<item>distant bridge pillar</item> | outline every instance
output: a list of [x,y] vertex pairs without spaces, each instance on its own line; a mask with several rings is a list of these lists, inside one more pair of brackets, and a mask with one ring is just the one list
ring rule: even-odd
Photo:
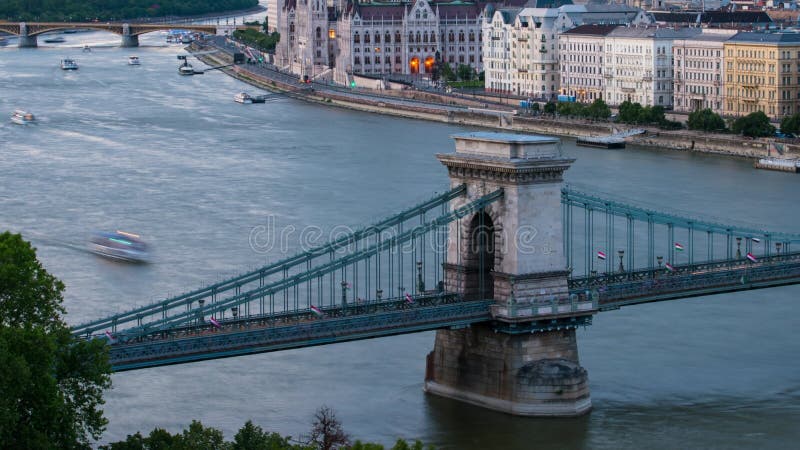
[[28,34],[27,24],[23,22],[20,25],[20,32],[18,42],[18,48],[34,48],[38,47],[37,35],[32,36]]
[[130,24],[123,24],[123,29],[121,47],[125,48],[126,47],[139,47],[139,42],[138,35],[131,34],[130,28]]
[[557,308],[559,302],[568,304],[567,270],[564,252],[561,201],[562,176],[574,160],[562,157],[558,138],[482,132],[455,135],[456,153],[436,155],[448,169],[452,187],[467,184],[467,197],[454,200],[453,209],[499,188],[504,188],[504,197],[483,210],[450,224],[445,281],[447,291],[462,293],[465,299],[495,299],[492,311],[493,321],[463,329],[437,331],[434,349],[427,358],[425,391],[515,415],[538,416],[574,416],[589,412],[591,405],[587,372],[579,363],[574,323],[589,319],[588,314],[576,321],[550,326],[552,319],[536,320],[541,308]]

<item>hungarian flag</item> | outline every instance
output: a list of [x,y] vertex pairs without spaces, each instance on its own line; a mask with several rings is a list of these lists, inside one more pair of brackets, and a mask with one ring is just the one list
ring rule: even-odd
[[762,241],[758,238],[751,238],[752,242],[756,243],[760,243]]
[[113,341],[115,340],[112,334],[107,330],[104,333],[109,340],[109,341]]
[[212,317],[210,318],[209,319],[209,323],[216,328],[221,328],[221,324],[214,318]]
[[597,258],[601,260],[606,260],[606,254],[604,252],[600,251],[598,251],[597,254]]
[[413,304],[414,302],[414,301],[410,294],[406,292],[405,295],[405,299],[407,303]]
[[747,259],[754,263],[757,262],[757,258],[751,253],[747,253],[746,256]]
[[317,307],[313,305],[311,305],[310,308],[312,312],[321,317],[323,316],[323,312]]
[[673,272],[675,271],[675,269],[670,263],[666,263],[665,266],[668,271]]
[[675,250],[679,251],[683,251],[684,249],[683,245],[682,245],[679,243],[675,242],[674,245]]

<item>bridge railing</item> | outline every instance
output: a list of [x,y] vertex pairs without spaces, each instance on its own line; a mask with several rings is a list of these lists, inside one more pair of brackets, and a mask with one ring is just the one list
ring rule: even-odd
[[121,327],[139,326],[156,316],[166,317],[169,311],[179,308],[190,308],[193,303],[215,303],[218,297],[232,291],[237,295],[252,282],[263,286],[269,277],[277,274],[287,278],[292,270],[309,270],[312,262],[316,259],[326,256],[331,259],[337,257],[337,252],[360,241],[378,236],[383,232],[399,226],[402,231],[402,223],[418,217],[424,221],[426,213],[438,207],[446,206],[450,201],[463,195],[466,191],[466,187],[462,185],[433,197],[376,223],[350,233],[343,234],[330,242],[257,269],[204,287],[196,290],[100,319],[74,326],[72,330],[74,335],[90,335],[98,331],[109,329],[114,332]]
[[[229,309],[233,316],[251,316],[251,309],[257,309],[261,315],[266,312],[312,310],[312,306],[317,308],[339,303],[336,283],[341,281],[341,304],[357,301],[358,297],[349,297],[347,291],[358,292],[360,284],[365,298],[370,298],[370,286],[377,287],[376,295],[379,299],[383,285],[393,287],[395,282],[401,296],[413,301],[412,293],[424,292],[424,257],[425,253],[443,251],[440,233],[451,222],[481,209],[502,197],[503,193],[501,189],[466,204],[387,239],[379,239],[367,247],[296,274],[279,279],[217,301],[208,305],[200,305],[197,310],[173,311],[160,317],[125,330],[124,334],[129,337],[138,337],[182,326],[201,316],[210,315],[220,317]],[[408,264],[409,260],[417,269],[416,287],[408,291],[402,285],[412,280],[415,274],[413,269],[403,274],[403,266]],[[440,247],[430,249],[417,249],[424,245],[434,243]],[[403,252],[410,252],[412,258],[407,258],[403,259]],[[441,266],[436,268],[441,276]]]

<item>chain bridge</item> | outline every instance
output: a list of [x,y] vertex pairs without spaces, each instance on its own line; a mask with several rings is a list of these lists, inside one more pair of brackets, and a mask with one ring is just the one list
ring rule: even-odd
[[755,226],[652,207],[598,193],[589,188],[564,185],[562,176],[574,160],[562,156],[557,138],[481,132],[455,135],[456,152],[436,155],[449,171],[450,189],[379,222],[337,237],[328,243],[221,282],[151,304],[72,327],[76,337],[108,340],[114,371],[123,371],[437,329],[434,349],[427,357],[425,391],[518,415],[580,415],[591,409],[587,372],[579,363],[575,329],[589,325],[597,313],[637,304],[800,283],[800,252],[793,251],[800,234],[771,231]]
[[135,47],[139,45],[138,36],[142,34],[159,31],[165,31],[169,29],[178,29],[200,33],[217,34],[231,34],[234,30],[251,28],[259,30],[259,26],[245,25],[208,25],[177,23],[148,24],[136,23],[101,22],[16,22],[0,21],[0,31],[19,36],[19,47],[23,48],[38,47],[37,36],[45,33],[64,30],[87,29],[105,31],[120,35],[122,39],[121,47]]

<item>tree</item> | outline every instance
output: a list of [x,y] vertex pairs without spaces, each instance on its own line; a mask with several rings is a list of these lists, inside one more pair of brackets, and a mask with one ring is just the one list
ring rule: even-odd
[[473,72],[474,72],[471,66],[463,64],[459,64],[457,68],[457,74],[459,79],[463,81],[468,81],[472,80]]
[[449,63],[445,62],[444,61],[441,67],[441,76],[447,81],[454,81],[456,80],[456,76],[452,69],[452,68]]
[[349,444],[349,436],[342,430],[341,422],[337,419],[333,410],[326,406],[321,406],[315,414],[309,442],[313,444],[320,450],[330,450],[341,446],[345,446]]
[[772,136],[775,132],[775,127],[770,124],[769,119],[762,111],[756,111],[738,119],[733,122],[731,129],[734,133],[741,134],[745,136],[752,137]]
[[6,232],[0,235],[0,449],[33,448],[85,448],[89,446],[89,439],[99,439],[107,423],[99,407],[103,404],[102,393],[111,385],[106,340],[85,340],[74,338],[61,317],[64,285],[44,269],[37,259],[35,249],[19,235]]
[[233,450],[281,450],[300,449],[305,448],[290,443],[290,437],[283,437],[276,433],[272,433],[264,432],[261,427],[254,425],[251,421],[247,421],[235,436],[231,448]]
[[711,131],[724,131],[726,127],[725,123],[721,116],[715,113],[710,109],[702,109],[690,113],[687,122],[687,127],[692,130]]
[[586,112],[589,117],[596,119],[606,119],[611,116],[611,111],[607,104],[603,100],[598,98],[594,100],[592,104],[587,108]]
[[557,106],[553,101],[549,101],[545,104],[544,109],[544,113],[551,114],[555,114],[557,110]]
[[781,133],[791,133],[796,134],[800,133],[800,113],[796,113],[791,116],[786,117],[781,121],[780,128]]

